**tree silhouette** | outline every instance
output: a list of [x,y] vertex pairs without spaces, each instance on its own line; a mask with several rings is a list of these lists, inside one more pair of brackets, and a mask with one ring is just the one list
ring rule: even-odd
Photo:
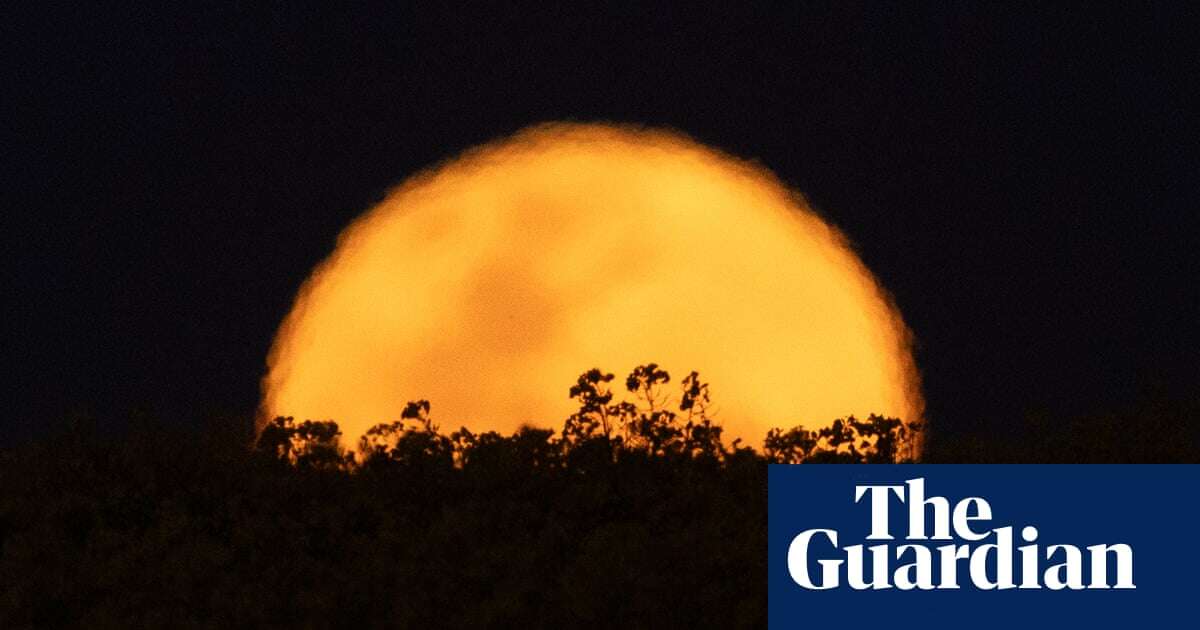
[[663,367],[649,362],[630,371],[621,390],[614,375],[594,368],[578,376],[567,392],[580,406],[555,429],[523,427],[511,434],[440,429],[428,400],[409,402],[394,420],[375,425],[358,438],[354,454],[343,451],[336,422],[276,418],[264,425],[249,449],[228,423],[212,424],[210,433],[172,432],[148,418],[123,438],[74,429],[20,449],[0,450],[0,627],[82,626],[99,627],[333,625],[425,627],[637,625],[757,627],[765,624],[766,464],[770,462],[910,460],[913,426],[888,418],[846,419],[823,429],[769,433],[762,454],[737,442],[726,446],[711,401],[717,397],[696,371],[675,382]]
[[[530,465],[550,466],[563,463],[550,455],[562,456],[575,465],[610,463],[625,453],[638,453],[657,458],[701,458],[719,461],[740,448],[740,440],[726,449],[721,440],[723,429],[710,415],[710,386],[693,370],[682,381],[678,399],[666,390],[671,374],[654,362],[636,366],[625,379],[625,387],[634,399],[614,402],[613,375],[596,367],[581,373],[569,390],[569,397],[579,401],[579,409],[565,419],[558,440],[552,431],[527,428],[508,438],[491,431],[477,435],[465,428],[443,436],[430,416],[431,405],[428,399],[408,402],[397,421],[372,426],[358,441],[358,450],[362,465],[376,467],[393,465],[429,473],[465,465],[481,458],[495,460],[498,450],[517,449]],[[853,416],[835,419],[830,426],[812,430],[801,427],[770,430],[764,440],[762,458],[772,463],[885,463],[914,461],[922,425],[872,414],[863,422]],[[352,466],[355,458],[338,447],[339,429],[334,421],[295,423],[292,417],[281,417],[268,424],[257,439],[256,450],[272,458],[316,470]]]
[[786,431],[776,428],[769,431],[764,441],[763,455],[769,462],[786,464],[809,463],[899,463],[915,461],[917,440],[922,427],[919,423],[907,423],[897,418],[889,418],[873,414],[864,422],[852,416],[837,419],[829,426],[814,431],[796,427]]
[[[408,403],[394,420],[372,427],[358,441],[357,459],[341,451],[336,423],[278,418],[266,424],[248,451],[247,437],[226,420],[199,432],[168,428],[182,424],[142,417],[123,435],[101,432],[98,423],[79,418],[36,442],[0,451],[0,627],[168,627],[327,626],[473,627],[625,625],[761,627],[765,621],[767,463],[870,463],[915,460],[923,427],[894,418],[871,416],[769,431],[760,450],[724,442],[713,409],[720,396],[693,371],[677,382],[658,364],[635,367],[623,382],[597,368],[580,375],[567,392],[580,407],[555,429],[523,427],[514,433],[441,431],[427,400]],[[1200,406],[1153,401],[1144,407],[1073,419],[1034,413],[998,434],[927,440],[920,458],[939,462],[1200,462]]]
[[407,403],[399,421],[372,426],[359,441],[359,451],[366,464],[376,466],[392,464],[405,468],[412,472],[431,474],[453,466],[455,457],[454,440],[439,433],[430,416],[431,405],[426,399]]
[[307,420],[297,425],[292,417],[278,417],[266,425],[258,438],[256,448],[259,453],[275,460],[293,463],[303,468],[332,470],[342,467],[348,463],[348,457],[341,448],[339,439],[342,434],[335,421],[315,421]]

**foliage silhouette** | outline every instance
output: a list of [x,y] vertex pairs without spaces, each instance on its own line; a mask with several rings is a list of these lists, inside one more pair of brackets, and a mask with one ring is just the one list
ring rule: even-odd
[[865,422],[852,417],[835,419],[831,426],[812,431],[797,427],[785,432],[777,428],[769,431],[764,441],[764,456],[769,462],[786,464],[807,463],[903,463],[916,461],[916,441],[923,426],[919,423],[907,423],[899,419],[871,414]]
[[341,432],[336,422],[330,421],[313,422],[309,419],[297,425],[292,417],[280,417],[267,425],[262,432],[256,444],[256,450],[262,454],[279,461],[294,463],[302,468],[327,469],[337,469],[343,466],[348,460],[339,443]]
[[[525,427],[510,435],[461,429],[443,435],[424,400],[407,405],[396,421],[378,425],[361,437],[356,455],[341,451],[336,423],[275,419],[254,438],[236,419],[221,419],[205,430],[165,429],[170,423],[139,422],[119,437],[77,423],[21,448],[0,450],[0,627],[399,626],[407,627],[550,626],[765,626],[766,594],[766,462],[866,462],[911,460],[920,427],[877,416],[843,419],[824,428],[772,430],[760,451],[721,441],[707,385],[693,372],[674,385],[663,369],[647,363],[623,382],[630,401],[616,401],[615,377],[598,369],[581,374],[568,393],[580,406],[557,430]],[[1035,416],[988,442],[929,436],[922,461],[1198,461],[1196,407],[1163,404],[1098,418],[1064,419]]]
[[[358,459],[339,448],[337,423],[331,421],[295,423],[292,417],[279,417],[264,426],[254,450],[270,459],[316,469],[401,467],[411,472],[434,475],[488,456],[482,453],[510,448],[530,456],[525,465],[547,467],[574,467],[583,470],[634,455],[664,459],[702,459],[719,462],[741,447],[738,441],[727,449],[721,441],[722,427],[709,415],[710,389],[695,370],[683,379],[677,400],[666,388],[671,381],[670,374],[654,362],[635,367],[625,379],[625,387],[634,399],[614,402],[613,375],[596,367],[581,373],[567,393],[579,403],[579,409],[567,417],[557,437],[553,431],[527,428],[508,438],[491,431],[477,435],[464,428],[443,436],[430,416],[431,406],[428,400],[409,401],[397,421],[372,426],[358,441]],[[913,461],[920,425],[872,414],[865,422],[852,417],[835,419],[831,426],[813,431],[800,427],[770,430],[765,438],[762,458],[771,463],[885,463]]]

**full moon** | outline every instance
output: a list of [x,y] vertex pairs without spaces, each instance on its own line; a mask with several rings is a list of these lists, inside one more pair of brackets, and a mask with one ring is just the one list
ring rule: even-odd
[[673,132],[614,124],[543,124],[475,149],[410,178],[343,231],[332,254],[312,272],[279,330],[266,363],[261,419],[284,415],[338,422],[349,447],[372,425],[397,419],[407,400],[428,399],[441,427],[511,432],[523,425],[558,427],[576,407],[567,390],[580,373],[595,366],[623,377],[635,366],[654,361],[673,374],[667,393],[692,369],[711,385],[714,415],[728,436],[758,447],[770,427],[824,427],[837,417],[875,413],[919,421],[923,406],[909,332],[896,308],[839,232],[762,166],[726,154]]

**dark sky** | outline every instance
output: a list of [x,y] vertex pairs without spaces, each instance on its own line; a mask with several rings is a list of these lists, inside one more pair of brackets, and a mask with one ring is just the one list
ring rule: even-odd
[[853,240],[864,260],[893,294],[916,336],[931,418],[945,431],[993,430],[1033,409],[1072,414],[1120,407],[1153,389],[1177,398],[1195,396],[1200,369],[1197,158],[1195,18],[1167,3],[1110,14],[1028,7],[1030,13],[977,8],[854,8],[838,2],[839,8],[768,14],[633,10],[602,15],[559,10],[473,14],[343,8],[72,8],[6,18],[3,142],[11,200],[2,213],[7,245],[2,305],[8,412],[0,439],[22,436],[66,410],[85,409],[109,417],[139,406],[189,422],[216,411],[252,412],[267,349],[298,285],[331,248],[340,229],[406,175],[470,146],[544,120],[615,120],[673,127],[740,156],[756,158],[801,190]]

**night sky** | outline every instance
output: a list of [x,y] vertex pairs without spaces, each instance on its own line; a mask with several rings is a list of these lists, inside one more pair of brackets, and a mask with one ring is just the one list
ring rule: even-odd
[[[1120,408],[1151,394],[1193,400],[1200,371],[1197,154],[1195,18],[1165,3],[1112,15],[1028,7],[1029,12],[975,8],[841,8],[760,15],[639,9],[601,15],[562,10],[476,14],[342,8],[287,9],[70,7],[53,14],[38,6],[6,21],[3,144],[9,200],[2,214],[7,241],[2,306],[7,411],[0,441],[28,436],[63,414],[82,411],[113,419],[137,408],[186,424],[216,413],[253,413],[269,344],[300,283],[331,250],[339,231],[404,177],[472,146],[544,120],[617,121],[670,127],[771,168],[847,234],[865,262],[891,292],[914,333],[930,418],[943,434],[1003,430],[1003,424],[1035,411],[1075,415]],[[563,374],[563,396],[574,374]]]

